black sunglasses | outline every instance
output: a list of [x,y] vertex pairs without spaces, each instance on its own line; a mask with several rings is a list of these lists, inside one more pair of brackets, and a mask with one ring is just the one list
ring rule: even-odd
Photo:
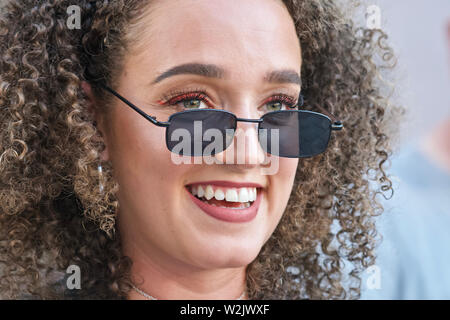
[[[229,111],[218,109],[199,109],[182,111],[172,114],[166,122],[159,121],[147,114],[109,87],[100,83],[100,86],[121,100],[153,124],[162,127],[166,127],[166,146],[172,152],[186,156],[198,156],[213,155],[221,152],[228,148],[232,141],[236,130],[238,121],[245,122],[258,123],[258,136],[261,147],[267,153],[281,157],[292,158],[303,158],[312,157],[326,151],[329,142],[332,130],[339,130],[343,129],[343,124],[332,115],[333,121],[327,115],[307,110],[283,110],[266,113],[259,119],[249,119],[239,118]],[[177,129],[185,129],[192,138],[190,148],[183,148],[179,150],[179,140],[174,139],[178,134],[173,135]],[[211,143],[203,139],[205,133],[211,129],[219,130],[222,140],[212,149],[207,146]],[[195,140],[195,133],[200,134],[201,140],[200,146]],[[276,131],[278,137],[272,143],[273,135],[272,129]],[[303,97],[300,93],[298,106],[303,105]],[[202,124],[199,132],[198,123]]]

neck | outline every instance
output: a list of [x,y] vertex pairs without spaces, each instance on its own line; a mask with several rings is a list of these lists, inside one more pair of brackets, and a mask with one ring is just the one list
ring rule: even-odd
[[[237,268],[213,269],[203,269],[183,262],[170,257],[156,248],[151,248],[143,246],[137,245],[135,241],[131,242],[123,241],[123,246],[124,254],[130,257],[133,261],[131,272],[131,278],[134,284],[141,290],[159,300],[201,300],[236,299],[240,297],[245,288],[245,267]],[[127,299],[147,299],[134,290],[131,290]],[[141,249],[145,247],[145,252]],[[247,299],[245,295],[242,299]]]
[[450,174],[450,116],[436,127],[435,127],[432,132],[421,141],[420,146],[421,150],[426,154],[429,159],[439,167]]

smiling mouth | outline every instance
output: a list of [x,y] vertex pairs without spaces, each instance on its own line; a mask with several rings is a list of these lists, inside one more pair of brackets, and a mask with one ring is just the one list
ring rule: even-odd
[[245,188],[225,188],[209,185],[192,185],[187,187],[188,191],[199,200],[212,206],[230,209],[244,209],[249,208],[256,199],[259,189],[255,187]]

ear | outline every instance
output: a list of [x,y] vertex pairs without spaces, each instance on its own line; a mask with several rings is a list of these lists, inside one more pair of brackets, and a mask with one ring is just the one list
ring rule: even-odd
[[88,82],[82,81],[81,85],[84,92],[87,98],[88,107],[88,111],[94,119],[94,125],[98,130],[100,134],[99,140],[103,140],[104,144],[105,144],[105,148],[101,154],[101,161],[109,161],[109,150],[106,132],[106,129],[104,125],[105,121],[104,120],[104,114],[100,112],[97,103],[97,101],[93,93],[91,85]]

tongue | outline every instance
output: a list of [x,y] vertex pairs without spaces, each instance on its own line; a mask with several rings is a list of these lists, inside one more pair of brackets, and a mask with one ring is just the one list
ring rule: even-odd
[[223,206],[235,208],[241,207],[243,204],[240,202],[230,202],[223,200],[218,200],[214,198],[213,198],[209,200],[203,200],[209,204],[214,204],[218,206]]

